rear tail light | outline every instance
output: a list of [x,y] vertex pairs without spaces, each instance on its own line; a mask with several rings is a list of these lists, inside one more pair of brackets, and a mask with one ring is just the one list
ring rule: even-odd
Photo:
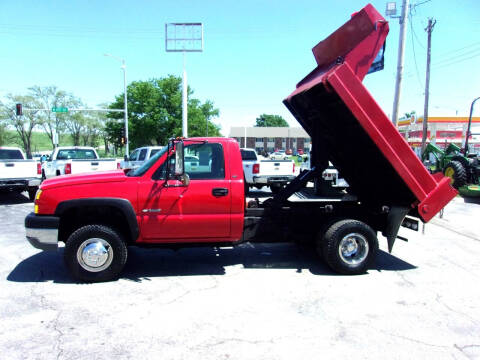
[[295,163],[293,163],[293,173],[295,173]]
[[252,173],[254,174],[258,174],[259,172],[259,170],[260,164],[256,163],[258,164],[254,164],[253,167]]
[[37,175],[41,175],[42,171],[41,167],[41,163],[37,163]]
[[71,174],[71,163],[67,163],[66,165],[65,163],[65,174]]
[[120,162],[117,162],[117,169],[121,169],[121,165]]

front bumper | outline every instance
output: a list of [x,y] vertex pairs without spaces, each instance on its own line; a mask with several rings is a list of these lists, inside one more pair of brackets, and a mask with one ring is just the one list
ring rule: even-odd
[[34,213],[30,213],[25,219],[26,238],[33,247],[43,250],[57,250],[58,246],[58,236],[59,218],[54,216],[45,216],[35,215]]
[[254,176],[253,179],[253,183],[256,184],[270,185],[271,184],[285,184],[293,180],[296,177],[293,175],[287,175],[285,176]]

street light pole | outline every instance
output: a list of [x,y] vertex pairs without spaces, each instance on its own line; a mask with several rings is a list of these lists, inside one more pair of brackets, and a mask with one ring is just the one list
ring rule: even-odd
[[129,155],[129,148],[128,117],[128,112],[127,97],[126,76],[126,67],[125,60],[122,59],[122,67],[124,75],[124,114],[125,134],[125,153],[128,157]]
[[399,19],[400,23],[399,45],[398,50],[397,71],[394,100],[392,117],[392,121],[395,126],[397,126],[399,107],[400,98],[401,94],[401,88],[403,72],[405,43],[406,26],[408,19],[408,15],[407,13],[409,5],[409,0],[403,0],[402,9],[402,13]]
[[121,69],[123,70],[124,88],[124,116],[125,138],[125,153],[128,157],[129,153],[129,145],[128,124],[128,114],[127,97],[126,76],[126,65],[125,60],[117,57],[110,54],[104,54],[104,56],[109,57],[111,57],[121,62],[122,64]]

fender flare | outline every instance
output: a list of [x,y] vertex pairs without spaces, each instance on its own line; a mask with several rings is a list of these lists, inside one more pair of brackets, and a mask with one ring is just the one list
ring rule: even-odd
[[139,228],[136,216],[134,209],[132,205],[127,199],[117,198],[87,198],[83,199],[76,199],[63,201],[58,204],[54,215],[60,217],[64,213],[69,210],[73,208],[79,208],[87,206],[108,206],[113,207],[121,211],[125,215],[130,231],[132,241],[134,241],[138,238],[139,234]]

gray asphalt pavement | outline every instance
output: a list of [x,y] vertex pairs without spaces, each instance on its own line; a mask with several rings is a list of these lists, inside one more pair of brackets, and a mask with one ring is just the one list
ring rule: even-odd
[[246,244],[236,248],[210,248],[171,250],[131,248],[126,268],[118,281],[99,284],[82,284],[72,281],[63,265],[62,252],[42,252],[31,247],[25,239],[23,219],[33,206],[26,197],[11,194],[0,198],[0,359],[188,359],[329,359],[336,358],[377,359],[480,359],[480,205],[457,198],[445,208],[443,219],[438,217],[425,226],[425,234],[402,230],[409,242],[397,241],[392,256],[386,252],[386,239],[380,238],[381,249],[375,267],[362,276],[339,276],[334,274],[314,255],[291,244],[257,245]]

